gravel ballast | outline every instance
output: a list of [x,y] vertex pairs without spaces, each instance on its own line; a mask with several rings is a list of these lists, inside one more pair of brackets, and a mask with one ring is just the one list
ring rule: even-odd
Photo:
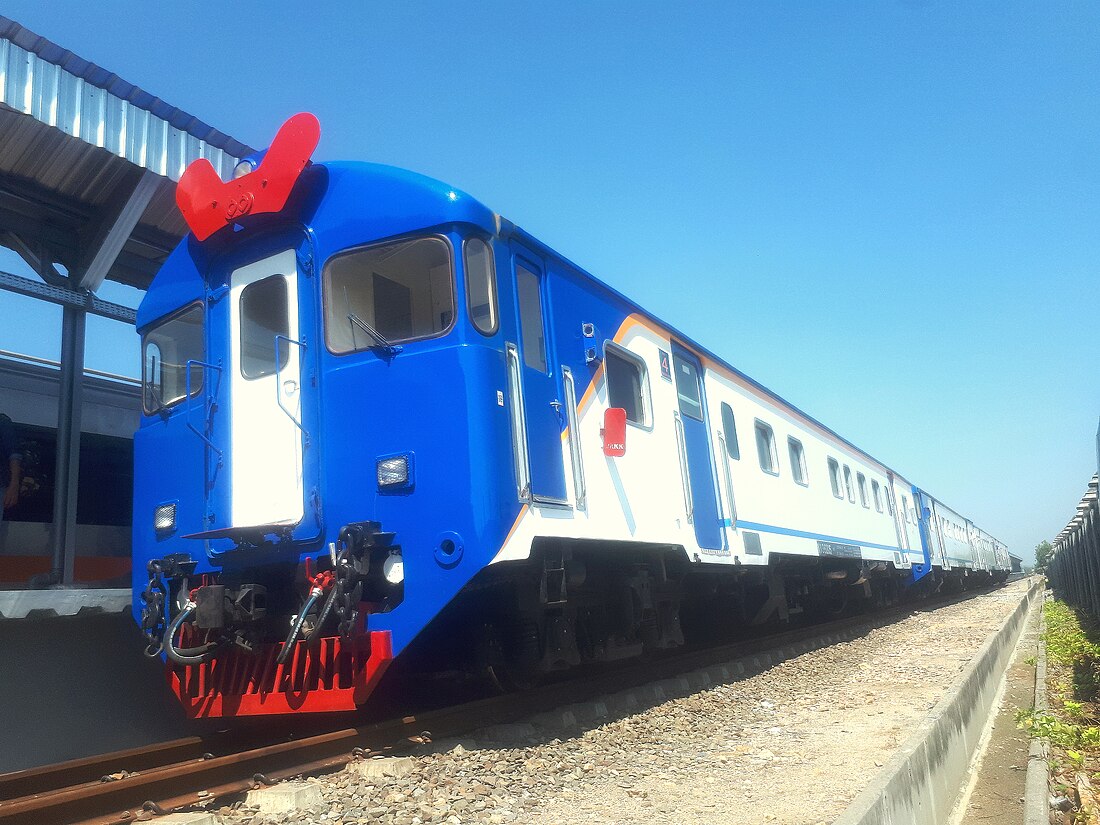
[[521,723],[474,734],[470,738],[424,746],[396,771],[350,769],[316,779],[324,802],[309,810],[274,814],[243,806],[216,812],[225,825],[289,825],[295,823],[414,825],[476,823],[693,823],[814,825],[835,819],[948,689],[966,663],[1018,603],[1027,582],[1019,583],[929,612],[919,612],[850,640],[794,656],[755,674],[742,676],[615,718],[591,721],[565,731]]

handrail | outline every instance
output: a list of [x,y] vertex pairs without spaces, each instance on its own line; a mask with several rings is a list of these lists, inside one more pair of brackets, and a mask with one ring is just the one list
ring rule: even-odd
[[577,404],[575,382],[569,366],[561,365],[567,417],[567,424],[569,428],[569,439],[574,481],[575,494],[578,510],[585,510],[587,505],[586,487],[579,433],[579,423],[577,417]]
[[678,411],[674,411],[674,417],[683,489],[688,523],[693,525],[694,506],[686,448],[686,437],[682,420]]
[[514,464],[516,474],[517,494],[519,501],[529,501],[531,497],[529,456],[527,447],[526,424],[522,393],[518,349],[514,343],[506,342],[506,352],[508,379],[509,402],[511,410]]
[[[191,370],[194,365],[200,366],[207,370],[212,370],[218,373],[218,383],[213,392],[214,397],[219,393],[222,368],[217,365],[211,364],[195,359],[189,359],[185,364],[185,400],[189,400],[192,396],[191,383]],[[220,461],[224,456],[223,451],[213,444],[206,434],[198,430],[191,421],[191,414],[194,404],[187,403],[185,417],[187,427],[193,432],[212,450],[216,453]],[[206,400],[208,396],[204,393],[203,405],[205,424],[209,426],[209,413]]]
[[718,440],[723,461],[724,477],[726,492],[730,508],[730,527],[736,530],[737,522],[736,506],[734,497],[729,458],[724,432],[720,430],[718,432]]
[[896,534],[898,540],[899,548],[902,552],[906,552],[909,548],[907,532],[903,523],[901,509],[902,505],[893,491],[894,477],[892,473],[887,473],[887,486],[888,506],[892,506],[892,513]]
[[[282,399],[282,388],[279,345],[279,341],[283,340],[290,344],[296,345],[305,350],[306,346],[305,341],[295,340],[281,334],[275,334],[274,339],[275,379],[276,400],[279,407],[303,434],[308,440],[308,434],[301,422],[284,405]],[[299,361],[299,398],[301,386],[300,376],[301,366]]]

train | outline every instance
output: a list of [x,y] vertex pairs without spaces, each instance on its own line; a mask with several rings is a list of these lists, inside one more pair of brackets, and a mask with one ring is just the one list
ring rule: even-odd
[[181,175],[176,200],[191,232],[165,260],[136,313],[142,344],[142,418],[134,439],[133,614],[190,718],[349,711],[365,708],[395,660],[481,672],[505,689],[520,688],[570,668],[648,655],[798,616],[813,618],[951,588],[1003,581],[1010,567],[1006,546],[890,468],[458,188],[408,171],[366,162],[313,162],[321,126],[306,112],[284,123],[268,149],[241,161],[229,182],[199,159]]
[[[79,584],[125,588],[131,583],[131,534],[133,471],[132,435],[139,421],[140,388],[127,377],[97,373],[84,375],[81,385],[84,405],[77,490],[77,506],[73,554],[73,581]],[[56,410],[59,387],[57,363],[17,353],[0,351],[0,414],[10,415],[22,461],[22,481],[18,504],[6,511],[0,525],[0,590],[53,584],[51,544],[57,439]]]

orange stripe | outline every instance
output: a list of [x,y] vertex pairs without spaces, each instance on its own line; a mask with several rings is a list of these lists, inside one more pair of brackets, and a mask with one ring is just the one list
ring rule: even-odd
[[[81,582],[94,582],[114,579],[128,576],[131,570],[131,559],[127,557],[103,556],[105,557],[79,556],[74,561],[74,580]],[[36,575],[49,573],[53,559],[49,556],[11,555],[0,557],[0,582],[22,582]]]
[[517,529],[521,521],[528,511],[528,505],[524,504],[518,514],[501,547],[502,550],[506,546]]
[[[647,323],[643,317],[637,314],[632,314],[624,320],[611,340],[615,343],[621,343],[635,326],[641,326],[648,329],[658,335],[662,334],[660,330]],[[604,365],[602,359],[590,382],[577,406],[577,413],[578,417],[582,414],[585,408],[592,400],[595,394],[597,385],[604,375]]]
[[[772,407],[778,408],[838,448],[856,453],[866,459],[870,465],[886,472],[893,472],[889,468],[855,446],[843,443],[839,436],[826,429],[823,425],[816,423],[767,392],[760,389],[725,365],[711,358],[697,354],[704,369],[720,374],[757,399]],[[672,332],[639,313],[633,313],[624,320],[612,340],[620,344],[635,326],[640,326],[671,345]],[[595,372],[578,405],[577,413],[578,419],[595,395],[597,384],[603,376],[603,362]],[[567,436],[568,426],[563,436]]]

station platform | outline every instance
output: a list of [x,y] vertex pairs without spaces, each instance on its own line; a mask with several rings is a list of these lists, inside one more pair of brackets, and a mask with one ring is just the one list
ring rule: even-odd
[[107,614],[122,613],[128,610],[131,604],[131,591],[127,588],[53,588],[37,590],[0,590],[0,621],[23,619],[40,619],[91,614]]
[[[188,721],[166,682],[163,662],[142,655],[146,642],[131,615],[103,610],[103,605],[93,605],[97,611],[36,620],[37,608],[21,619],[0,621],[0,650],[5,665],[0,666],[0,703],[5,710],[0,731],[0,773],[44,765],[189,736]],[[21,605],[45,604],[50,611],[84,607],[106,597],[110,591],[47,591],[18,592]],[[112,608],[129,602],[129,593],[106,603]],[[50,597],[44,602],[26,601],[31,597]]]

